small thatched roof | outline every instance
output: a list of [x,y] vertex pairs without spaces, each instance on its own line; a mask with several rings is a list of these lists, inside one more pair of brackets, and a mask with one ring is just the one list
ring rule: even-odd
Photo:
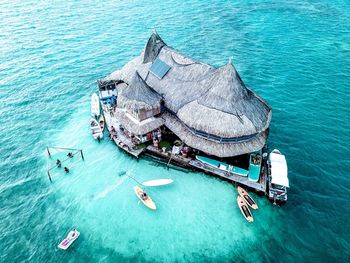
[[161,98],[161,96],[152,90],[145,82],[140,76],[138,72],[136,71],[128,86],[121,90],[118,96],[118,106],[120,107],[136,109],[151,109],[155,107],[159,107]]
[[165,126],[169,128],[173,132],[186,144],[193,148],[200,150],[208,154],[217,156],[221,158],[234,156],[248,153],[260,150],[264,145],[266,141],[267,135],[267,131],[261,133],[249,140],[236,143],[221,143],[205,139],[205,138],[195,135],[175,117],[168,113],[162,115],[165,121]]
[[135,119],[124,110],[120,109],[116,108],[115,115],[123,126],[130,132],[136,135],[143,135],[148,133],[160,127],[165,123],[164,119],[160,118],[152,117],[142,121],[139,121]]

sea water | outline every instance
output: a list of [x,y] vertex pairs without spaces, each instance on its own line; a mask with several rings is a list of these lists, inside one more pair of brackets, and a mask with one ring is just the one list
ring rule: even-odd
[[[0,2],[0,206],[0,262],[7,262],[219,262],[295,262],[312,261],[319,262],[350,261],[349,219],[350,117],[350,3],[346,1],[189,1],[19,1]],[[89,97],[97,90],[96,81],[118,68],[140,53],[154,28],[167,44],[196,59],[217,66],[226,64],[230,57],[246,84],[266,100],[273,109],[269,141],[270,149],[277,148],[286,155],[289,167],[290,189],[285,207],[274,206],[265,198],[252,194],[260,209],[253,212],[255,221],[252,225],[245,221],[236,204],[237,193],[232,184],[203,174],[169,169],[149,159],[135,160],[119,150],[107,137],[99,143],[92,139],[89,129]],[[158,178],[170,178],[175,181],[172,185],[147,189],[159,209],[151,211],[140,203],[133,191],[136,184],[129,176],[141,181]],[[52,159],[47,159],[46,146],[58,146],[82,149],[86,161],[81,161],[79,155],[65,163],[70,169],[69,175],[58,169],[51,171],[52,183],[48,179],[46,167],[54,164],[56,158],[64,158],[64,152],[52,151]],[[65,252],[56,247],[73,226],[81,232],[79,239]]]

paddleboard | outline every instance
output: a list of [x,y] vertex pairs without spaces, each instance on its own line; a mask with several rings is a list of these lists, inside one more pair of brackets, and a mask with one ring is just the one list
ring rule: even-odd
[[70,231],[65,239],[61,241],[61,242],[58,246],[58,248],[65,250],[67,250],[75,240],[79,237],[80,233],[78,230],[74,229]]
[[242,187],[238,186],[237,189],[239,194],[250,207],[255,210],[259,208],[258,207],[256,203],[250,196]]
[[173,180],[171,179],[154,179],[156,180],[151,180],[143,182],[142,185],[145,186],[151,187],[154,186],[158,186],[167,185],[173,183]]
[[254,220],[251,212],[248,206],[241,196],[239,194],[237,197],[237,202],[242,214],[243,214],[243,215],[248,222],[253,222]]
[[156,206],[152,199],[147,194],[147,197],[146,198],[142,198],[141,196],[144,192],[145,193],[140,187],[136,186],[135,185],[134,190],[137,196],[142,202],[144,205],[153,210],[156,210]]

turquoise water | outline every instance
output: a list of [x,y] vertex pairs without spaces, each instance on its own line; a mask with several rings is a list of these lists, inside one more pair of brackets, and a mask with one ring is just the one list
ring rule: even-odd
[[[0,222],[0,262],[118,262],[122,261],[173,262],[199,262],[222,261],[247,262],[329,262],[350,260],[349,206],[350,182],[349,176],[350,112],[350,3],[345,1],[235,1],[124,1],[70,1],[14,1],[7,3],[0,1],[0,129]],[[89,133],[89,95],[96,90],[96,81],[124,64],[141,51],[154,27],[166,43],[199,60],[218,66],[227,63],[230,56],[245,82],[270,103],[274,110],[269,141],[270,149],[278,148],[287,156],[291,188],[288,203],[282,208],[274,207],[264,198],[255,197],[260,209],[254,213],[255,224],[246,224],[236,204],[236,191],[230,184],[202,174],[168,170],[147,158],[137,161],[124,154],[106,139],[100,144],[93,141]],[[52,184],[47,180],[45,146],[69,146],[84,149],[85,162],[72,162],[70,175],[54,172]],[[136,184],[126,176],[130,175],[140,180],[167,177],[176,180],[172,186],[148,190],[160,209],[154,212],[140,205],[131,188]],[[81,231],[81,238],[66,252],[57,249],[57,245],[73,225]]]

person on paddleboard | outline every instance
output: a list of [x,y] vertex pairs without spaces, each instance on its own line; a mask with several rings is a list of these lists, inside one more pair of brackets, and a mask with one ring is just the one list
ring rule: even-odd
[[148,197],[146,193],[144,192],[142,192],[140,196],[143,201],[144,199],[144,201],[148,199]]

